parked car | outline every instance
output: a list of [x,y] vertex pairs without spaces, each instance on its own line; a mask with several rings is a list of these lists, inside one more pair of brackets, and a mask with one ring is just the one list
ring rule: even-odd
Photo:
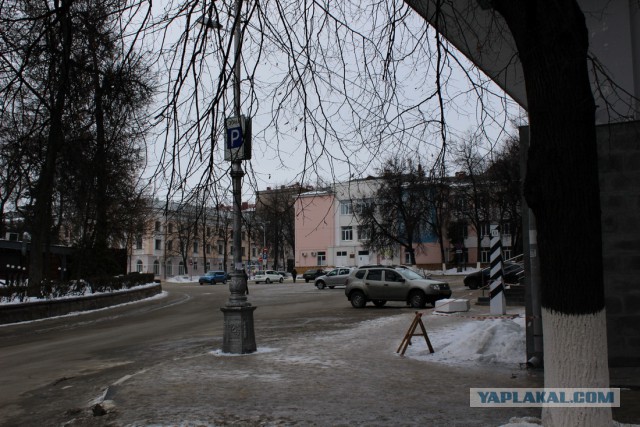
[[319,277],[326,274],[326,271],[322,269],[308,269],[310,270],[306,270],[303,274],[303,278],[307,284],[308,283],[314,280]]
[[224,271],[219,270],[217,271],[210,271],[206,273],[203,276],[199,277],[198,281],[200,285],[209,284],[214,284],[219,283],[226,284],[227,280],[231,277]]
[[273,282],[277,282],[282,283],[284,279],[277,271],[270,270],[263,271],[257,272],[253,279],[255,283],[266,282],[264,283],[269,284]]
[[345,267],[340,267],[332,270],[328,272],[324,275],[318,277],[315,281],[315,286],[319,289],[323,289],[328,286],[331,290],[336,286],[341,286],[345,285],[348,278],[352,270],[351,268]]
[[403,301],[415,308],[423,308],[427,303],[434,304],[437,300],[449,298],[452,293],[448,283],[424,278],[412,270],[405,268],[372,266],[372,267],[361,267],[353,271],[348,278],[345,290],[345,294],[354,308],[363,308],[368,301],[372,301],[376,306],[381,307],[385,305],[387,301]]
[[[518,284],[524,277],[524,269],[523,264],[506,261],[503,264],[503,281],[507,284]],[[486,268],[481,270],[471,273],[463,279],[464,285],[472,289],[478,289],[479,287],[483,287],[489,284],[490,280],[490,268]]]

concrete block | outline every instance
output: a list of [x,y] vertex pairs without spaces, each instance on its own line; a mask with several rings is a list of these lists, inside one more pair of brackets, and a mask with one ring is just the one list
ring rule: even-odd
[[470,310],[470,304],[468,299],[445,299],[443,300],[436,301],[435,306],[435,311],[439,312],[448,313],[461,312],[465,312]]

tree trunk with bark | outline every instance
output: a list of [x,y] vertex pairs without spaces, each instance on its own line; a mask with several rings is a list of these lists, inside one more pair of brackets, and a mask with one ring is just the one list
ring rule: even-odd
[[52,28],[48,29],[51,50],[56,50],[57,36],[61,39],[60,45],[62,53],[59,64],[50,64],[52,72],[58,75],[51,80],[58,82],[53,89],[51,99],[50,124],[45,159],[38,178],[35,193],[34,215],[31,246],[29,273],[30,284],[38,285],[45,276],[45,253],[47,253],[52,221],[52,200],[58,155],[64,143],[63,116],[69,89],[69,79],[72,38],[71,0],[62,0],[56,10],[57,20],[60,28]]
[[[540,262],[544,337],[545,387],[608,387],[609,382],[602,258],[600,203],[595,122],[595,105],[589,79],[587,64],[588,34],[584,16],[575,0],[554,2],[523,0],[494,0],[495,9],[505,18],[515,40],[525,75],[530,125],[530,144],[524,194],[536,218]],[[545,426],[563,426],[567,425],[598,426],[611,425],[611,408],[543,408],[543,422]]]

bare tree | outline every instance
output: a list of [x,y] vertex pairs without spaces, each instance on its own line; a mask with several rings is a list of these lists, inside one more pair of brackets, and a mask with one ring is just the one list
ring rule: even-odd
[[507,229],[511,237],[512,247],[516,254],[521,254],[523,242],[522,235],[522,183],[520,177],[520,141],[516,138],[509,138],[502,147],[497,150],[487,169],[487,176],[491,186],[490,195],[491,199],[490,203],[497,212],[494,218],[500,224],[502,234]]
[[[45,253],[51,242],[56,242],[62,222],[73,216],[86,218],[76,224],[86,238],[82,239],[104,252],[111,240],[114,227],[114,205],[121,205],[125,197],[137,198],[138,189],[119,195],[125,181],[135,187],[140,157],[134,150],[121,150],[124,141],[139,140],[145,130],[135,129],[136,124],[145,128],[140,111],[151,93],[148,84],[149,72],[139,70],[144,63],[131,47],[136,33],[126,11],[137,2],[125,2],[78,0],[57,0],[50,3],[13,0],[2,3],[0,17],[0,62],[0,92],[3,96],[2,116],[14,123],[29,123],[22,127],[19,143],[40,141],[38,152],[43,161],[28,164],[36,177],[28,193],[32,210],[27,216],[32,237],[32,247],[30,259],[30,281],[37,283],[46,276]],[[75,181],[78,185],[71,194],[78,194],[82,183],[92,182],[94,177],[96,185],[76,200],[83,206],[73,205],[61,191],[70,189],[69,184]],[[62,182],[72,159],[92,164],[81,179],[69,178]],[[126,166],[122,161],[110,164],[117,156],[124,156],[130,163]],[[88,154],[84,159],[77,158],[79,151]],[[72,216],[65,210],[72,207],[77,209]],[[133,90],[133,80],[142,90]],[[120,142],[120,148],[113,148],[116,142]],[[89,208],[87,203],[95,205],[95,209]]]
[[471,225],[475,231],[476,239],[476,261],[480,262],[481,256],[482,226],[492,220],[492,201],[491,196],[492,184],[487,178],[488,161],[487,156],[480,152],[483,142],[482,135],[469,133],[467,137],[453,144],[452,152],[453,162],[458,168],[456,174],[457,181],[454,185],[453,195],[456,206],[455,210],[458,220]]
[[411,265],[415,265],[415,250],[422,247],[428,235],[432,234],[429,220],[433,214],[429,202],[429,194],[433,189],[421,164],[408,159],[390,158],[384,164],[379,172],[379,184],[372,199],[365,203],[355,202],[354,212],[358,219],[360,226],[366,231],[368,238],[364,246],[381,254],[390,251],[396,252],[397,247],[402,247],[409,255]]

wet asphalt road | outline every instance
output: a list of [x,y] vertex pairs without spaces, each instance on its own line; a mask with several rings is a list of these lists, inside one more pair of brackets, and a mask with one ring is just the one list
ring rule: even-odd
[[[320,426],[373,425],[494,426],[506,423],[511,416],[537,415],[536,410],[469,408],[469,387],[541,387],[542,377],[512,366],[496,369],[455,367],[398,357],[395,352],[414,315],[414,310],[396,302],[382,308],[352,309],[341,288],[318,290],[311,283],[250,284],[249,302],[258,307],[254,314],[258,353],[240,356],[221,355],[223,317],[220,309],[229,297],[227,285],[162,284],[168,296],[103,311],[0,328],[0,426],[119,426],[316,425]],[[461,285],[461,279],[450,279],[456,297],[478,298]],[[456,320],[438,318],[427,328],[437,328]]]

